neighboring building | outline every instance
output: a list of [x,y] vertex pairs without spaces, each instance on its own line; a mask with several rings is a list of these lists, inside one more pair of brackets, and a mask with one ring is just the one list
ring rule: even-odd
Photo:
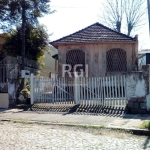
[[56,60],[51,56],[56,55],[58,54],[58,50],[51,45],[50,46],[50,50],[45,52],[45,56],[44,60],[45,66],[40,72],[41,72],[41,76],[46,77],[48,77],[53,78],[57,76],[58,70],[58,65],[57,60]]
[[4,54],[2,50],[2,47],[5,42],[5,34],[0,34],[0,61],[4,58]]
[[[8,90],[8,80],[12,82],[17,81],[16,79],[18,79],[21,72],[21,68],[22,60],[21,56],[14,57],[8,56],[6,54],[2,48],[6,40],[5,35],[6,34],[0,34],[0,92],[7,92]],[[50,50],[48,53],[46,50],[45,54],[45,58],[44,60],[45,66],[46,67],[41,70],[38,69],[38,64],[36,61],[30,60],[25,58],[25,70],[29,70],[31,74],[32,73],[36,74],[39,72],[41,76],[46,77],[56,77],[57,69],[57,67],[55,63],[55,59],[52,56],[52,55],[57,54],[57,50],[51,46],[50,45]]]
[[[78,67],[76,71],[80,73],[80,69],[86,70],[85,66],[88,65],[88,76],[91,77],[95,77],[104,76],[110,74],[122,73],[129,72],[135,70],[135,63],[136,57],[138,53],[138,41],[137,36],[134,38],[130,37],[126,35],[115,31],[99,23],[96,23],[84,29],[52,42],[50,43],[58,49],[58,76],[62,78],[62,72],[63,64],[68,64],[72,66],[73,69],[76,64],[80,64],[83,66],[82,68]],[[71,70],[72,74],[74,71],[72,68]],[[67,77],[68,74],[64,75]]]
[[141,70],[142,69],[142,65],[150,64],[150,49],[144,49],[146,50],[142,50],[138,52],[138,69]]
[[[49,77],[55,77],[55,74],[57,74],[57,68],[58,68],[56,64],[55,63],[55,59],[51,56],[56,54],[58,53],[57,49],[50,45],[50,49],[49,51],[45,51],[45,55],[44,62],[45,66],[39,73],[42,75],[40,76]],[[2,47],[4,44],[6,40],[5,38],[5,34],[0,34],[0,61],[4,63],[2,64],[11,64],[15,66],[18,63],[16,62],[21,62],[21,58],[18,57],[15,61],[12,61],[13,60],[16,58],[11,57],[11,59],[10,61],[10,56],[9,59],[5,59],[6,57],[3,51],[2,52]],[[25,66],[26,64],[28,68],[25,69],[29,69],[31,71],[31,69],[28,67],[32,67],[32,71],[33,70],[35,70],[31,72],[34,73],[33,72],[35,73],[37,72],[36,69],[37,71],[36,67],[37,68],[35,63],[37,63],[30,60],[26,61],[26,58],[25,60]],[[5,61],[4,60],[4,59],[8,61],[7,62]],[[16,69],[14,68],[10,70]],[[1,76],[0,74],[0,78],[1,80]],[[9,70],[8,72],[10,72]]]
[[0,34],[0,46],[2,46],[5,42],[5,35],[7,34]]

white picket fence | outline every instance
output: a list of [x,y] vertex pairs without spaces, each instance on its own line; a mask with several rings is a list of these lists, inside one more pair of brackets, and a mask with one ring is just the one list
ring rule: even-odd
[[126,80],[125,76],[121,76],[101,77],[94,77],[84,78],[86,77],[80,78],[79,77],[73,78],[59,78],[55,79],[51,78],[37,78],[32,75],[31,76],[31,102],[34,103],[52,103],[57,104],[55,103],[66,104],[76,104],[91,105],[95,105],[116,106],[126,106]]

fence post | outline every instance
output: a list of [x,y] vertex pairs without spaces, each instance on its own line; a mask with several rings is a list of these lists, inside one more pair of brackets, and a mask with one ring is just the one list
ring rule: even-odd
[[80,95],[78,94],[80,94],[80,90],[79,79],[77,72],[75,72],[74,75],[75,76],[74,83],[74,100],[75,104],[79,104],[80,102],[80,98],[79,100]]
[[30,79],[30,93],[31,101],[31,105],[34,104],[34,80],[33,82],[34,78],[34,76],[35,75],[31,74]]
[[146,96],[146,100],[147,110],[150,111],[150,65],[148,65],[148,90],[149,88],[148,93]]

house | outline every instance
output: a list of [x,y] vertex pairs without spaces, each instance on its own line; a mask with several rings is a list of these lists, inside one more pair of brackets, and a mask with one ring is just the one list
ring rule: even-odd
[[143,65],[145,65],[150,64],[150,50],[149,49],[145,49],[138,52],[138,70],[142,71],[141,70]]
[[[86,70],[88,73],[89,78],[90,77],[95,77],[104,76],[110,74],[123,73],[133,71],[135,68],[135,61],[138,54],[138,42],[137,35],[133,38],[126,35],[113,30],[99,23],[95,23],[95,24],[89,26],[65,37],[63,37],[55,41],[51,42],[52,45],[58,49],[58,76],[61,77],[65,76],[66,78],[68,75],[67,71],[64,75],[64,69],[66,70],[68,69],[66,65],[70,65],[71,67],[70,72],[73,74],[74,71],[79,72],[77,73],[81,72],[81,68],[84,72],[84,76],[86,76]],[[74,69],[77,64],[81,65],[80,67],[76,67],[76,70]],[[88,71],[87,70],[88,67]]]

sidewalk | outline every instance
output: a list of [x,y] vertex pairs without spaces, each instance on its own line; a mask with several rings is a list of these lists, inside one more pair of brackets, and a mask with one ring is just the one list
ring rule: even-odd
[[5,110],[1,109],[0,112],[0,120],[17,120],[26,121],[41,122],[45,122],[51,124],[56,124],[75,125],[81,125],[96,126],[109,128],[113,128],[129,130],[142,130],[139,128],[142,123],[147,120],[150,120],[150,114],[138,115],[125,115],[117,117],[118,116],[109,116],[98,114],[99,115],[81,114],[62,114],[42,114],[38,113],[26,112],[20,109],[11,109]]

